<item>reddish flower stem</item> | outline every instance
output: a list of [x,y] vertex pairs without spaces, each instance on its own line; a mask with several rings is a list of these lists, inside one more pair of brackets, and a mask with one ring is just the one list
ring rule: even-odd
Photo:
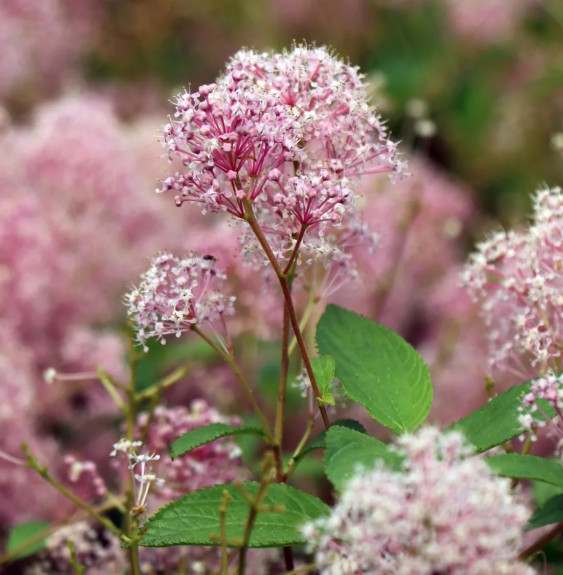
[[[244,198],[243,203],[245,211],[245,219],[250,226],[263,249],[279,280],[288,314],[301,354],[314,394],[317,400],[322,399],[322,395],[318,386],[310,361],[308,353],[300,328],[299,323],[291,295],[291,291],[287,273],[282,270],[254,214],[250,200]],[[330,428],[330,423],[325,407],[322,403],[317,402],[326,431]]]

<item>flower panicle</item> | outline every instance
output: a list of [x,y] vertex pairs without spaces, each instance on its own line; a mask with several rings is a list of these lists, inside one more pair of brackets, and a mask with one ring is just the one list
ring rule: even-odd
[[[142,274],[139,286],[132,289],[125,297],[125,303],[128,309],[128,315],[135,329],[139,343],[147,350],[146,340],[153,337],[164,344],[168,335],[179,337],[182,333],[192,330],[194,326],[206,323],[212,324],[223,317],[234,313],[234,296],[227,296],[217,289],[226,278],[224,274],[215,267],[215,258],[209,255],[201,256],[191,253],[181,258],[165,251],[153,259],[148,270]],[[220,326],[226,329],[223,321]]]

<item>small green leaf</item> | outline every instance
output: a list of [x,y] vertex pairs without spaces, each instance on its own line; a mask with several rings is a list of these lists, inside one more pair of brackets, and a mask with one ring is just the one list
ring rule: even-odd
[[489,465],[498,475],[511,478],[540,481],[561,487],[563,487],[563,465],[554,460],[545,459],[537,456],[509,453],[511,454],[501,454],[488,457],[485,460]]
[[[227,506],[225,525],[227,539],[231,541],[237,538],[242,538],[250,506],[233,484],[224,484],[191,493],[165,506],[155,513],[145,525],[146,530],[139,545],[149,547],[159,547],[175,545],[218,545],[216,537],[220,534],[219,510],[224,490],[228,491],[232,499]],[[306,522],[330,513],[329,507],[319,499],[305,492],[293,488],[286,484],[271,484],[263,500],[263,505],[272,506],[282,506],[284,511],[262,511],[258,513],[250,541],[250,547],[276,547],[296,545],[306,542],[300,530]],[[258,482],[246,482],[241,485],[251,496],[255,496],[259,487]]]
[[[450,426],[448,429],[461,431],[469,442],[473,445],[479,453],[506,442],[523,433],[523,429],[518,420],[519,413],[518,408],[522,403],[522,398],[529,390],[531,382],[527,382],[511,388],[505,392],[500,394],[478,410]],[[555,417],[555,410],[544,402],[540,405],[547,415],[551,417]]]
[[396,333],[375,322],[334,305],[329,305],[322,317],[317,328],[317,343],[321,354],[330,354],[335,360],[337,377],[350,397],[365,406],[372,417],[396,433],[412,432],[427,418],[432,401],[432,386],[428,368],[418,353]]
[[325,468],[327,476],[337,490],[341,491],[358,466],[368,468],[372,467],[377,459],[381,459],[388,466],[394,469],[399,469],[403,458],[397,453],[390,450],[386,444],[368,435],[340,426],[334,426],[328,431],[327,446],[325,457]]
[[[326,446],[326,431],[324,430],[308,443],[301,453],[296,459],[298,461],[314,450],[317,449],[324,449]],[[340,426],[362,433],[366,433],[364,426],[358,421],[351,419],[342,419],[331,423],[331,427]]]
[[172,443],[170,450],[172,458],[176,458],[187,452],[220,438],[232,435],[248,434],[264,436],[263,432],[259,427],[253,426],[232,426],[221,423],[213,423],[206,426],[197,428],[187,432],[182,435]]
[[15,526],[9,533],[6,549],[9,554],[22,547],[22,550],[14,555],[11,559],[20,559],[31,555],[41,550],[45,547],[45,537],[40,538],[33,543],[27,545],[27,543],[37,538],[41,533],[46,531],[50,526],[49,523],[42,521],[30,521]]
[[543,506],[536,510],[530,519],[526,527],[526,530],[532,530],[543,526],[561,522],[563,522],[563,494],[558,494],[547,500]]
[[335,362],[333,357],[329,355],[327,355],[317,358],[313,358],[310,360],[317,384],[323,396],[329,393],[331,383],[335,376]]
[[335,405],[335,400],[333,394],[325,392],[322,397],[318,398],[317,399],[318,403],[323,404],[327,404],[333,406]]

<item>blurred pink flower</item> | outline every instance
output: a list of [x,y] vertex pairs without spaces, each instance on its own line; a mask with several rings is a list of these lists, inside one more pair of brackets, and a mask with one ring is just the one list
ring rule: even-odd
[[517,559],[524,529],[531,513],[511,492],[509,479],[497,478],[482,459],[471,457],[471,449],[458,432],[441,433],[437,428],[428,427],[413,434],[401,436],[397,441],[397,451],[405,457],[404,469],[398,472],[387,469],[380,460],[373,469],[360,469],[348,482],[330,516],[304,526],[304,532],[322,575],[329,575],[377,573],[383,575],[431,575],[435,573],[454,573],[462,575],[514,574],[533,575],[536,571]]
[[561,255],[563,251],[563,191],[558,187],[550,189],[541,189],[534,195],[534,222],[524,231],[497,232],[489,239],[477,245],[477,252],[471,255],[463,274],[463,279],[470,292],[480,303],[483,315],[488,327],[489,347],[489,370],[493,373],[514,372],[524,380],[550,369],[558,371],[562,356],[563,325],[561,321],[561,311],[563,304],[562,290]]

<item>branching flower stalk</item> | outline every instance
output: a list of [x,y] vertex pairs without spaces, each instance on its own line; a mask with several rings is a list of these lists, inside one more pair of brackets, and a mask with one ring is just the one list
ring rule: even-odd
[[[310,361],[308,352],[304,341],[291,294],[291,288],[288,273],[282,270],[265,236],[255,215],[251,202],[246,198],[242,201],[244,208],[244,218],[248,223],[254,233],[277,276],[283,294],[285,305],[293,331],[297,341],[305,368],[310,379],[313,392],[317,400],[321,399],[322,395],[317,383]],[[318,402],[318,407],[326,430],[330,429],[330,423],[326,409],[322,403]],[[300,242],[299,240],[290,258],[291,264],[295,259],[295,253],[299,248]],[[300,240],[304,237],[300,234]]]

